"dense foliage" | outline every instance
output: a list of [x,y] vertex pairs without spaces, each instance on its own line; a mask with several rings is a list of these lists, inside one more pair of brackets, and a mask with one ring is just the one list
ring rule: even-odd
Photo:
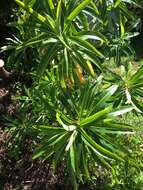
[[[136,32],[131,32],[140,24],[140,20],[130,11],[131,6],[140,8],[138,2],[128,0],[81,0],[42,0],[14,0],[20,7],[17,21],[9,24],[10,26],[14,26],[18,29],[19,34],[8,40],[8,45],[1,47],[2,51],[12,51],[7,63],[17,72],[24,73],[33,83],[23,87],[21,91],[22,95],[13,99],[19,100],[21,104],[15,120],[8,118],[9,129],[12,135],[9,144],[13,153],[18,154],[20,150],[20,145],[27,134],[35,141],[37,146],[33,155],[33,159],[43,156],[44,160],[52,160],[55,169],[64,161],[67,176],[74,189],[78,189],[79,184],[92,182],[94,169],[100,165],[107,168],[112,174],[112,183],[108,184],[108,188],[123,189],[136,189],[137,181],[135,184],[128,181],[129,175],[125,172],[131,168],[141,176],[142,163],[141,162],[142,153],[140,147],[141,139],[137,145],[132,146],[133,140],[137,133],[140,140],[141,128],[136,126],[128,121],[124,122],[124,118],[130,116],[128,113],[142,118],[143,106],[142,100],[143,96],[143,65],[138,65],[133,63],[134,55],[134,51],[130,43],[132,38],[139,34]],[[131,155],[131,151],[138,147],[138,151]],[[126,180],[121,177],[119,175],[125,176]],[[137,155],[141,159],[135,159]]]

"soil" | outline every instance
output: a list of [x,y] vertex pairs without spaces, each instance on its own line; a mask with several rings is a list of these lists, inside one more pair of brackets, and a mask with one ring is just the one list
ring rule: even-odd
[[[47,190],[45,189],[51,190],[55,189],[56,190],[65,189],[63,180],[60,179],[64,179],[63,173],[64,172],[59,169],[60,170],[55,173],[52,168],[50,163],[46,161],[44,163],[42,159],[40,159],[33,161],[31,158],[32,153],[30,148],[32,143],[30,140],[25,141],[24,145],[21,148],[21,154],[17,157],[16,158],[12,157],[8,148],[7,143],[10,137],[10,134],[6,131],[7,127],[3,120],[3,117],[8,116],[15,117],[19,104],[18,102],[12,102],[11,98],[12,92],[12,88],[10,83],[4,82],[1,78],[0,80],[0,115],[1,113],[0,120],[0,190],[14,190],[12,189],[21,190]],[[62,168],[64,167],[59,167]]]

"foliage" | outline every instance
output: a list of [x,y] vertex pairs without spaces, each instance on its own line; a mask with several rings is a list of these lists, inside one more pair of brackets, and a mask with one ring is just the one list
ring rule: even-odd
[[[143,163],[142,141],[142,127],[141,125],[142,121],[142,117],[141,115],[137,117],[130,113],[124,118],[126,122],[131,123],[129,124],[133,123],[136,124],[136,128],[138,129],[138,132],[132,136],[128,137],[126,136],[123,137],[123,141],[121,141],[120,137],[118,140],[119,145],[121,142],[125,142],[122,145],[126,146],[130,145],[129,155],[135,160],[136,164],[136,166],[131,167],[127,159],[126,162],[121,164],[122,165],[117,165],[113,168],[115,168],[118,180],[118,182],[113,185],[112,188],[113,189],[127,189],[142,190],[143,184],[143,177],[142,179],[143,174],[142,171],[143,167],[142,163]],[[138,168],[138,163],[141,166],[139,167]],[[134,118],[135,120],[135,121],[133,120]]]
[[114,105],[117,107],[118,106],[121,104],[121,105],[130,104],[134,106],[136,110],[136,111],[141,112],[143,111],[142,102],[143,95],[142,94],[142,87],[143,89],[142,82],[142,72],[143,68],[142,65],[139,69],[136,65],[136,69],[129,61],[128,65],[123,65],[120,67],[113,70],[107,69],[108,72],[105,72],[105,80],[111,84],[118,84],[118,89],[116,94],[115,95]]
[[[19,31],[19,36],[12,39],[8,39],[9,45],[2,47],[2,51],[9,50],[14,50],[8,61],[15,63],[15,69],[24,72],[29,72],[33,80],[33,86],[29,89],[25,88],[25,95],[16,98],[21,101],[21,107],[16,123],[10,121],[11,131],[14,137],[11,142],[17,137],[18,143],[23,140],[22,135],[34,132],[34,139],[40,143],[40,147],[34,152],[33,159],[42,156],[46,159],[51,159],[55,168],[63,161],[66,163],[66,168],[70,179],[74,189],[78,189],[78,183],[84,183],[92,179],[91,173],[96,163],[106,166],[112,173],[115,178],[116,163],[123,166],[127,159],[130,166],[135,165],[127,147],[115,142],[115,138],[125,141],[120,136],[135,134],[135,129],[130,125],[118,120],[121,117],[128,112],[142,113],[142,67],[133,71],[130,64],[124,62],[123,56],[135,55],[130,44],[130,39],[138,34],[130,32],[137,25],[139,21],[128,9],[128,4],[138,5],[133,1],[118,0],[114,1],[99,0],[101,1],[91,0],[78,1],[66,0],[55,1],[49,0],[40,1],[38,0],[14,0],[20,7],[18,22],[9,24],[17,27]],[[113,59],[117,69],[109,68],[109,60]]]

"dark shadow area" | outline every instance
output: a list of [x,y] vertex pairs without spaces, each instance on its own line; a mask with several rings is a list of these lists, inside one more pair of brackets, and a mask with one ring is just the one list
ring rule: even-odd
[[[16,29],[7,26],[8,23],[14,21],[16,18],[16,14],[15,16],[14,11],[16,8],[16,3],[15,5],[14,0],[1,0],[0,3],[0,47],[6,45],[6,42],[7,44],[6,38],[9,38],[13,36],[13,35],[16,31]],[[5,59],[7,58],[7,54],[5,53],[0,53],[0,58]]]

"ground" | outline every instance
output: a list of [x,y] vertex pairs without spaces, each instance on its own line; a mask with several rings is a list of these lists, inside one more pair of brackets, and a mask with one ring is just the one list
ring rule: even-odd
[[[22,148],[21,153],[17,158],[11,157],[11,156],[7,147],[7,143],[10,137],[10,134],[5,130],[7,127],[5,123],[4,123],[2,119],[4,117],[1,117],[0,120],[0,190],[10,190],[17,189],[22,190],[20,189],[28,190],[33,189],[31,190],[45,189],[43,190],[49,189],[47,190],[54,189],[63,189],[63,182],[61,181],[63,172],[59,171],[58,174],[57,174],[52,171],[51,164],[48,162],[43,163],[43,160],[41,159],[34,161],[31,160],[31,151],[29,148],[31,143],[33,143],[28,140],[27,141]],[[8,115],[14,117],[19,106],[18,102],[14,103],[11,100],[12,91],[12,87],[10,83],[9,82],[5,82],[2,80],[0,80],[0,110],[1,116],[7,117]]]

